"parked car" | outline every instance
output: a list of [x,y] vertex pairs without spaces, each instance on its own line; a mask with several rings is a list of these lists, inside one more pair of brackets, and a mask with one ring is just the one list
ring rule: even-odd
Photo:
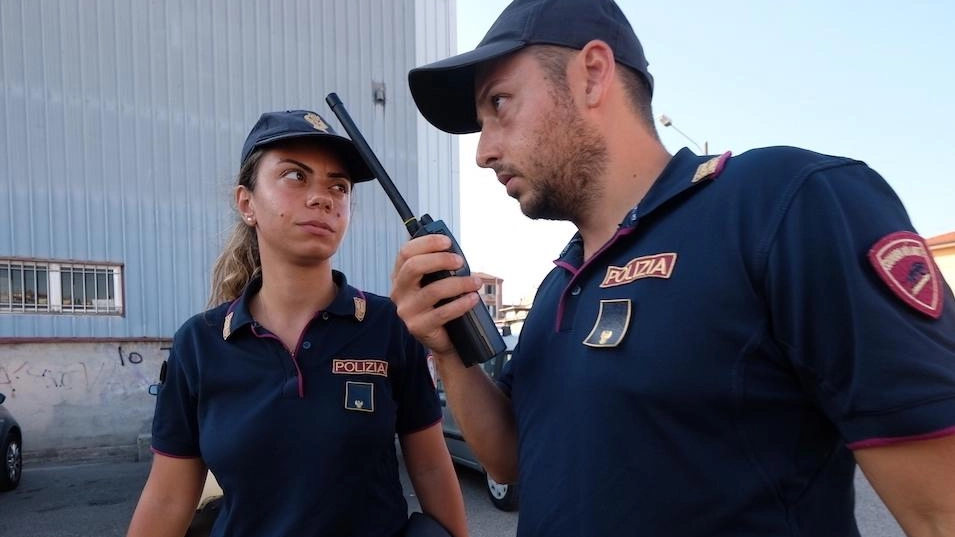
[[22,432],[20,426],[9,411],[3,406],[6,396],[0,392],[0,453],[2,465],[0,469],[0,491],[7,491],[15,489],[19,485],[22,475]]
[[[205,483],[199,499],[193,519],[184,537],[207,537],[218,515],[223,495],[223,491],[211,471],[207,471]],[[165,360],[160,368],[159,382],[148,386],[148,393],[154,396],[158,394],[162,384],[165,380],[167,367]]]
[[207,537],[211,532],[212,527],[219,513],[223,496],[223,492],[215,477],[211,471],[207,471],[207,477],[197,505],[195,514],[191,523],[184,537]]
[[[443,385],[439,378],[436,383],[443,414],[443,431],[446,442],[453,461],[458,464],[480,472],[484,475],[488,494],[490,499],[494,506],[503,511],[513,511],[518,509],[518,492],[516,484],[501,484],[493,480],[487,473],[465,441],[461,431],[448,405]],[[492,379],[496,379],[505,364],[510,358],[517,336],[505,335],[504,338],[508,349],[500,355],[480,365]]]

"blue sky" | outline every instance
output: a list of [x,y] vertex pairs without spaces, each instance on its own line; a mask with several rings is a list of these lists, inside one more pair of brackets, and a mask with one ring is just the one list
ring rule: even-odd
[[[654,114],[667,114],[678,129],[714,154],[728,149],[737,154],[751,148],[772,145],[792,145],[863,160],[883,175],[902,200],[918,232],[927,237],[955,231],[955,29],[955,3],[948,0],[916,0],[904,3],[883,0],[826,2],[816,0],[788,3],[745,1],[705,2],[656,2],[618,1],[642,42],[655,80]],[[472,269],[504,277],[504,300],[511,303],[533,291],[574,229],[568,223],[536,222],[524,218],[490,171],[474,166],[475,135],[460,137],[462,206],[461,243]],[[457,0],[458,51],[470,50],[475,46],[508,2],[503,0]],[[673,129],[657,124],[662,140],[671,152],[693,145]]]

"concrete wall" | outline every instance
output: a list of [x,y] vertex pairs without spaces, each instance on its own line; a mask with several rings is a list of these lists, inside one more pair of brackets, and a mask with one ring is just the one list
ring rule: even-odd
[[4,343],[0,346],[0,392],[8,396],[4,405],[12,412],[24,431],[24,455],[27,460],[76,459],[111,457],[134,458],[138,455],[137,438],[150,431],[155,398],[148,393],[148,385],[157,382],[162,361],[166,358],[171,342],[162,340],[113,340],[103,341]]

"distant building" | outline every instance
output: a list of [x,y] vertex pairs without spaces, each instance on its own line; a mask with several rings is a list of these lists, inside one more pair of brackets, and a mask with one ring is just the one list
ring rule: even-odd
[[501,311],[502,317],[500,324],[504,328],[506,332],[513,334],[519,334],[526,318],[531,309],[533,298],[529,296],[521,299],[517,304],[504,306]]
[[479,295],[496,324],[500,325],[502,305],[503,287],[503,279],[489,274],[479,272],[475,272],[471,274],[481,278],[483,282],[482,288],[479,291]]
[[531,308],[532,297],[523,297],[516,305],[504,305],[503,300],[503,279],[486,273],[474,272],[473,275],[482,278],[483,284],[478,293],[496,325],[502,332],[506,336],[519,334],[524,321]]
[[943,276],[950,288],[955,286],[955,231],[926,239],[926,242]]

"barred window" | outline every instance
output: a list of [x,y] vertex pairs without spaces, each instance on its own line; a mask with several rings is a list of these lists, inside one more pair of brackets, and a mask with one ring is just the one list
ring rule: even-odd
[[0,262],[0,309],[24,311],[48,311],[49,307],[48,292],[48,271],[46,265],[30,262]]
[[35,313],[106,314],[122,314],[122,298],[118,290],[122,289],[122,268],[117,265],[83,264],[61,262],[8,259],[0,259],[0,313]]

